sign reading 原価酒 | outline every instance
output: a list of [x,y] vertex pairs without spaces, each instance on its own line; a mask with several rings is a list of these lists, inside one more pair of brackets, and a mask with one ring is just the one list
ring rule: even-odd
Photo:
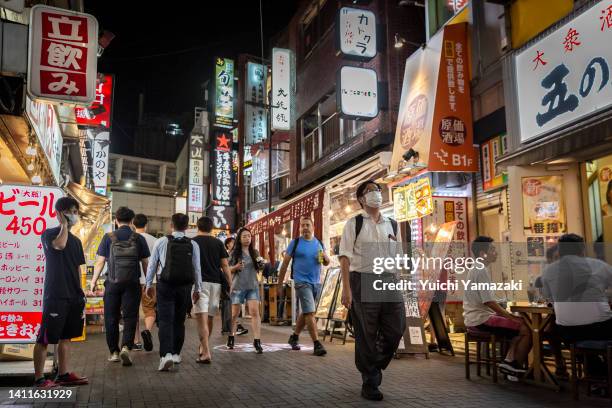
[[515,66],[517,102],[520,125],[520,141],[526,142],[577,121],[584,117],[609,107],[612,103],[612,78],[610,74],[612,67],[612,49],[609,45],[612,38],[612,1],[606,0],[595,4],[589,9],[569,21],[538,41],[516,54],[514,62]]
[[96,19],[91,15],[68,10],[41,5],[36,5],[31,9],[29,33],[28,75],[27,82],[28,92],[32,97],[44,99],[53,102],[75,103],[85,105],[91,104],[95,98],[97,66],[98,32],[98,24]]

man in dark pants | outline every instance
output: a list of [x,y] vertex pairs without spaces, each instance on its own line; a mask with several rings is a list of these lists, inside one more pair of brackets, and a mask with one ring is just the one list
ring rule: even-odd
[[161,274],[168,262],[180,262],[175,255],[169,254],[168,248],[169,244],[169,237],[162,237],[156,241],[149,264],[146,276],[146,289],[145,296],[153,296],[152,286],[154,277],[157,273],[157,310],[159,329],[160,357],[159,371],[168,371],[176,364],[180,364],[182,360],[180,354],[184,343],[185,333],[185,322],[188,305],[198,301],[202,282],[199,247],[195,242],[188,239],[185,235],[189,220],[186,214],[177,213],[172,216],[173,233],[171,237],[173,241],[188,241],[191,245],[190,260],[185,259],[181,260],[191,262],[193,273],[193,284],[174,284],[163,280]]
[[[133,231],[130,226],[135,216],[134,212],[126,207],[119,207],[115,213],[118,229],[104,236],[98,248],[97,257],[90,288],[90,296],[94,291],[99,277],[106,263],[109,271],[106,275],[104,298],[104,313],[106,336],[107,343],[110,353],[108,360],[112,362],[122,362],[123,366],[131,366],[133,362],[129,352],[133,347],[137,324],[139,317],[139,309],[141,297],[141,290],[139,281],[140,273],[140,265],[146,271],[150,254],[145,238]],[[122,343],[119,349],[119,321],[122,316],[124,325]],[[116,249],[119,242],[125,242],[127,253],[119,255]],[[130,269],[127,278],[124,273],[125,269]]]
[[401,241],[396,222],[381,215],[380,210],[382,203],[382,191],[378,184],[370,180],[358,186],[356,196],[365,213],[347,221],[343,231],[339,253],[342,276],[342,304],[350,310],[355,332],[355,361],[363,382],[361,394],[365,399],[379,401],[383,399],[383,395],[379,389],[382,381],[382,371],[387,367],[394,355],[405,329],[405,311],[401,292],[385,293],[374,293],[374,280],[394,281],[393,273],[373,274],[373,259],[378,257],[383,258],[393,257],[401,252]]

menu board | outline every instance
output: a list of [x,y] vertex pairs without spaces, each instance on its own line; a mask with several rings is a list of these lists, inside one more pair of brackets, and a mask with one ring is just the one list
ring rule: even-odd
[[522,177],[522,184],[523,216],[524,229],[538,235],[565,233],[567,228],[564,202],[563,181],[563,176],[540,176],[538,177]]
[[334,300],[334,296],[336,292],[336,288],[340,278],[340,268],[330,268],[327,273],[325,281],[323,285],[320,298],[315,315],[315,318],[328,319],[330,315],[330,311]]
[[0,258],[0,343],[30,343],[34,342],[41,323],[42,313],[43,289],[45,276],[45,258],[41,241],[41,235],[46,229],[58,226],[54,208],[55,202],[65,194],[60,188],[50,187],[11,185],[0,185]]
[[405,186],[398,188],[393,191],[394,210],[395,219],[399,222],[407,221],[423,217],[433,212],[433,201],[429,177],[425,176],[416,179]]

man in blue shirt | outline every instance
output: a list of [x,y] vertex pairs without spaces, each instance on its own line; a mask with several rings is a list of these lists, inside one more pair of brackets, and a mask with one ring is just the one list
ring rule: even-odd
[[279,278],[280,297],[283,297],[283,283],[289,263],[292,260],[292,274],[296,295],[300,305],[301,312],[297,320],[295,330],[288,340],[293,350],[299,350],[299,335],[306,325],[314,344],[314,354],[318,356],[326,355],[326,350],[318,340],[318,334],[314,315],[316,307],[315,301],[320,290],[320,280],[321,264],[327,266],[331,262],[322,243],[313,235],[314,229],[313,221],[309,218],[305,217],[300,220],[301,237],[291,241],[288,247],[281,266]]
[[[141,265],[143,270],[147,269],[150,252],[145,238],[131,229],[131,224],[135,216],[134,211],[126,207],[119,207],[114,215],[119,227],[111,233],[104,236],[98,248],[96,261],[90,287],[90,297],[95,291],[97,281],[107,262],[108,272],[104,284],[104,315],[107,345],[110,353],[108,360],[112,362],[117,362],[121,361],[124,366],[132,366],[130,351],[134,345],[134,339],[139,316],[139,309],[141,298],[141,290],[139,281]],[[118,242],[124,242],[128,252],[123,256],[117,253],[113,254],[111,248]],[[119,321],[122,316],[124,327],[121,348],[119,346]],[[120,275],[119,268],[129,269],[128,276]],[[109,272],[114,269],[116,276]]]
[[[182,360],[180,354],[184,343],[185,333],[185,320],[190,299],[190,291],[192,303],[197,303],[202,285],[202,280],[200,260],[200,253],[198,244],[185,236],[185,231],[188,227],[189,219],[185,214],[177,213],[172,216],[172,235],[158,239],[154,246],[146,275],[146,289],[145,296],[149,297],[153,296],[153,279],[157,275],[156,293],[157,297],[157,313],[159,324],[160,363],[158,371],[168,371],[176,364],[180,364]],[[165,280],[164,273],[168,271],[168,279],[173,279],[175,273],[183,278],[190,269],[193,276],[190,284]],[[189,244],[191,244],[188,253],[184,253]]]

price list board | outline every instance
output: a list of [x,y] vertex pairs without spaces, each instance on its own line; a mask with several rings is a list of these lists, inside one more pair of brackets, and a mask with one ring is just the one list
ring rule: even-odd
[[35,341],[41,323],[46,261],[40,237],[46,229],[56,227],[58,223],[54,206],[56,201],[65,195],[61,188],[51,187],[12,185],[0,185],[0,343],[31,343]]

